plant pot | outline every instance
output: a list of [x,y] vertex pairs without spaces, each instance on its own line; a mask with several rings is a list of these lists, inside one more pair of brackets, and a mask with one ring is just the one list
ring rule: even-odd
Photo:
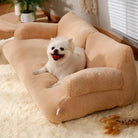
[[20,3],[16,3],[14,6],[15,15],[18,16],[20,16],[20,9],[21,11]]
[[35,16],[33,11],[29,12],[23,12],[21,15],[21,22],[27,23],[28,22],[34,22],[35,20]]

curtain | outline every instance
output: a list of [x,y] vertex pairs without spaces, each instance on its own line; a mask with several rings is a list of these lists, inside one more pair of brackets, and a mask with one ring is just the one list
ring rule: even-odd
[[97,0],[79,0],[80,7],[81,7],[84,12],[90,14],[97,15]]

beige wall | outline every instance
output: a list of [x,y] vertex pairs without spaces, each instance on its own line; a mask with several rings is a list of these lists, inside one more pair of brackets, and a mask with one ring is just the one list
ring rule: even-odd
[[[80,8],[79,1],[80,0],[48,0],[51,1],[47,3],[46,1],[45,5],[45,9],[49,10],[48,9],[49,6],[50,8],[51,13],[57,15],[61,17],[69,11],[73,11],[74,12],[85,20],[94,25],[98,25],[98,16],[91,15],[84,13],[84,11]],[[50,6],[49,4],[50,2]]]
[[[126,39],[123,36],[118,33],[114,31],[110,28],[110,24],[108,10],[108,0],[97,0],[98,4],[98,14],[97,16],[91,15],[84,13],[84,12],[81,8],[79,4],[79,0],[48,0],[51,1],[45,4],[45,9],[49,10],[49,6],[50,8],[51,13],[61,17],[69,11],[73,11],[74,12],[85,20],[92,24],[93,25],[95,25],[115,35],[122,39]],[[134,45],[134,44],[130,42],[130,39],[129,41],[130,43]]]
[[85,20],[92,24],[93,25],[95,25],[103,29],[116,35],[121,38],[121,35],[118,34],[112,31],[110,27],[110,23],[108,13],[108,6],[107,4],[108,0],[97,0],[98,4],[98,15],[96,16],[88,14],[85,13],[81,8],[79,4],[79,0],[49,0],[49,2],[47,3],[45,3],[45,9],[48,10],[50,9],[51,13],[61,17],[69,11],[73,11],[74,12]]

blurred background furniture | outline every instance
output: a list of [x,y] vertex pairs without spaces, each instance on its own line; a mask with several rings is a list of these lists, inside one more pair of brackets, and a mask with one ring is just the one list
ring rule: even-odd
[[[19,16],[15,16],[14,11],[13,13],[14,9],[13,8],[11,9],[7,12],[7,10],[9,6],[9,4],[4,4],[0,5],[0,39],[6,39],[12,37],[14,34],[15,29],[17,24],[20,23],[21,23],[20,20]],[[36,21],[34,22],[48,22],[48,18],[43,11],[39,10],[36,13]]]

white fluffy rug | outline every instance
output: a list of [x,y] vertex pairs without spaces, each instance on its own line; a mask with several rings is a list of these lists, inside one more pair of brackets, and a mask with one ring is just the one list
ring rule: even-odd
[[[1,64],[0,67],[0,138],[112,138],[112,136],[106,135],[105,136],[103,126],[99,121],[102,117],[107,116],[113,114],[118,114],[123,117],[126,116],[134,116],[138,115],[138,85],[137,88],[136,87],[137,93],[136,98],[134,102],[132,104],[122,108],[117,108],[110,110],[98,112],[92,114],[86,117],[61,124],[57,125],[51,123],[41,114],[31,98],[31,97],[23,85],[18,79],[15,72],[9,64],[5,64],[6,65]],[[138,138],[138,126],[136,127],[130,127],[123,130],[116,138]],[[138,62],[136,63],[137,67],[137,72],[138,70]],[[4,61],[2,58],[3,62],[4,64]],[[138,80],[137,83],[138,84]]]

